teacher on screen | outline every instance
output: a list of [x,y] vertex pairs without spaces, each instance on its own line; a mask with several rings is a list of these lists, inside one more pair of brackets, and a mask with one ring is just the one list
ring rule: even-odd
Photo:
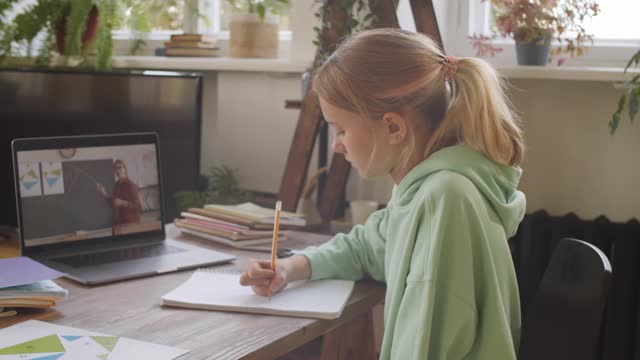
[[122,160],[118,159],[114,161],[114,172],[117,179],[112,195],[108,194],[105,188],[101,183],[97,183],[97,190],[109,203],[112,209],[112,219],[113,225],[134,224],[140,223],[141,204],[138,195],[138,186],[128,178],[126,165]]

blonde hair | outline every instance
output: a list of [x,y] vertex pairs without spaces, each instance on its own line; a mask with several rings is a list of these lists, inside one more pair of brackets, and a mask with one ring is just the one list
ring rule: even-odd
[[[428,36],[396,29],[374,29],[358,33],[345,40],[316,72],[313,81],[313,88],[321,98],[335,106],[358,114],[367,119],[381,119],[385,113],[393,112],[405,115],[416,114],[418,118],[424,119],[431,134],[424,153],[425,157],[442,147],[460,143],[480,151],[492,160],[505,165],[516,166],[521,162],[524,150],[524,142],[518,119],[505,93],[505,85],[491,66],[483,60],[475,58],[459,58],[454,79],[454,97],[447,89],[443,64],[445,55]],[[408,149],[410,153],[415,151],[415,139],[410,135]]]

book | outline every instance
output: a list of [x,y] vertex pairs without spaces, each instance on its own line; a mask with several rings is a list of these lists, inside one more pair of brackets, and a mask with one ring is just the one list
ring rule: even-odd
[[259,239],[272,239],[273,233],[270,231],[260,231],[248,230],[243,233],[216,228],[197,222],[199,220],[185,219],[175,219],[174,224],[178,227],[186,228],[204,233],[221,237],[234,241],[242,242],[243,241]]
[[[179,230],[183,233],[195,236],[204,239],[209,240],[225,245],[235,248],[245,250],[260,251],[264,250],[261,248],[257,248],[256,245],[270,245],[273,239],[263,239],[247,240],[239,242],[231,240],[221,237],[201,232],[187,228],[179,227]],[[279,237],[279,242],[286,240],[286,236],[282,236],[284,237]],[[272,251],[270,246],[265,248],[265,250]]]
[[56,301],[53,299],[38,298],[34,299],[28,298],[0,298],[0,306],[4,307],[13,308],[21,307],[36,308],[47,308],[52,307],[56,305]]
[[260,230],[252,229],[246,226],[225,222],[216,221],[215,219],[211,219],[204,217],[199,216],[195,217],[187,213],[183,213],[184,221],[191,223],[197,224],[215,229],[219,229],[225,231],[236,234],[247,235],[255,234],[272,235],[268,230]]
[[[190,213],[195,214],[209,218],[223,221],[240,225],[246,226],[252,229],[259,230],[264,230],[273,229],[273,224],[266,224],[258,223],[254,221],[243,218],[237,217],[215,212],[207,209],[199,208],[189,208],[188,211]],[[283,228],[281,225],[281,229]]]
[[51,280],[40,280],[32,283],[4,288],[0,289],[0,306],[5,307],[37,307],[42,308],[56,306],[57,300],[66,298],[69,292]]
[[210,57],[214,57],[218,55],[218,49],[214,48],[208,49],[210,48],[166,48],[165,53],[166,56],[193,56]]
[[[240,218],[257,223],[273,225],[275,220],[273,209],[259,206],[250,202],[246,202],[236,205],[221,205],[213,204],[205,205],[204,208],[214,213],[220,214],[233,217]],[[281,213],[280,224],[285,225],[304,226],[306,223],[303,216],[295,213],[282,211]]]
[[196,271],[188,280],[162,297],[161,301],[163,305],[211,310],[254,313],[326,319],[334,319],[340,316],[353,290],[354,282],[343,280],[327,280],[301,281],[292,283],[286,288],[274,294],[271,299],[254,294],[250,287],[244,287],[239,284],[239,274],[225,273],[202,269]]
[[186,212],[181,212],[181,216],[185,218],[190,218],[204,220],[214,224],[224,225],[238,229],[248,230],[251,229],[249,226],[235,223],[214,218],[200,215],[193,213],[185,211]]
[[215,43],[217,40],[216,36],[211,34],[184,33],[186,34],[174,34],[170,36],[170,41],[195,41],[204,42]]
[[51,280],[41,280],[28,284],[8,287],[0,289],[0,300],[6,298],[23,298],[27,297],[32,298],[46,298],[61,299],[66,298],[68,294],[68,290],[63,288]]
[[164,43],[166,48],[200,48],[217,49],[216,44],[211,42],[197,41],[169,41]]

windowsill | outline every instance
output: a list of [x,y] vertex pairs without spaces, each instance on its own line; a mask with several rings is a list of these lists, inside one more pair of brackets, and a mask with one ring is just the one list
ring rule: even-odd
[[604,67],[582,66],[533,66],[511,65],[497,65],[496,67],[500,74],[509,79],[536,79],[559,80],[595,81],[618,82],[623,82],[632,76],[640,73],[640,69],[636,68],[629,68],[627,74],[624,74],[624,68],[620,67]]
[[119,68],[128,68],[161,69],[203,71],[233,71],[266,72],[303,73],[309,64],[306,62],[293,62],[288,59],[279,58],[269,59],[240,58],[218,57],[174,57],[152,56],[115,56],[113,59],[113,66]]
[[[293,62],[284,58],[267,59],[216,57],[212,58],[204,57],[169,57],[147,56],[117,56],[113,58],[113,67],[122,68],[167,69],[176,70],[207,71],[231,71],[303,73],[309,62]],[[623,74],[624,69],[620,67],[565,66],[531,66],[509,65],[495,65],[501,75],[509,79],[535,79],[560,80],[622,82],[629,79],[632,75],[640,74],[640,68],[630,68],[627,74]]]

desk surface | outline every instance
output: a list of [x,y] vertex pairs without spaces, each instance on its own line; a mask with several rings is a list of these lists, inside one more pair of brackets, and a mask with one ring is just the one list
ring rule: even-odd
[[[69,296],[54,309],[0,319],[0,328],[29,319],[49,321],[58,324],[172,346],[191,350],[181,359],[271,359],[283,355],[317,337],[337,328],[369,310],[384,299],[385,287],[375,282],[365,281],[356,284],[350,300],[341,317],[335,320],[323,320],[173,308],[160,306],[160,297],[186,280],[194,271],[184,271],[99,286],[87,287],[66,279],[61,279],[57,282],[69,290]],[[234,254],[238,257],[233,263],[215,267],[224,270],[243,269],[249,260],[255,258],[267,259],[270,254],[235,250],[191,237],[181,235],[172,224],[167,227],[168,235],[203,246]],[[297,249],[326,241],[327,236],[302,233],[292,233],[289,240],[282,242],[281,246]]]

